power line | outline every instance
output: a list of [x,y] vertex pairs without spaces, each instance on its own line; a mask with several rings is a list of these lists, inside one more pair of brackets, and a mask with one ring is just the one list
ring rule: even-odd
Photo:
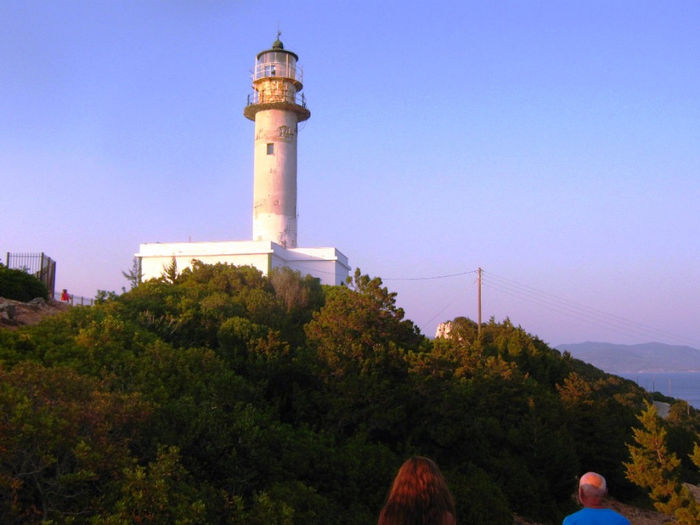
[[484,284],[496,291],[523,301],[536,303],[557,313],[582,320],[592,324],[602,325],[615,330],[638,336],[666,338],[692,345],[693,343],[685,338],[658,328],[630,320],[621,316],[602,311],[537,289],[489,272],[484,272],[485,276]]
[[420,327],[421,331],[425,332],[425,327],[432,322],[448,308],[454,304],[457,298],[457,293],[461,293],[458,289],[454,297],[449,301],[434,315],[428,320],[423,323]]
[[[434,276],[414,277],[392,277],[388,278],[380,277],[381,281],[416,281],[433,280],[457,277],[475,273],[478,271],[476,270]],[[285,261],[284,265],[296,270],[303,272],[309,269],[305,266],[296,264],[292,261]],[[321,273],[331,275],[335,275],[335,272],[325,271],[315,269],[315,273]]]
[[478,271],[473,269],[472,271],[468,271],[457,273],[441,275],[434,276],[418,277],[402,277],[382,278],[383,281],[415,281],[432,280],[449,278],[462,276],[475,273]]
[[[472,270],[470,271],[466,271],[454,273],[430,276],[416,277],[398,277],[382,278],[382,281],[424,281],[444,279],[459,277],[476,273],[479,270]],[[421,331],[425,332],[425,327],[431,323],[448,308],[454,304],[457,299],[461,296],[462,292],[459,288],[455,288],[455,295],[441,308],[430,318],[419,326]]]
[[[482,274],[482,284],[496,292],[524,302],[533,303],[556,313],[583,321],[590,324],[606,327],[610,329],[631,335],[674,340],[678,342],[693,346],[694,342],[665,330],[652,326],[633,321],[624,317],[590,307],[513,280],[484,270]],[[390,281],[427,281],[454,278],[479,273],[479,269],[467,271],[438,275],[414,277],[395,277],[381,278],[383,282]],[[457,287],[454,296],[428,320],[421,324],[422,330],[453,304],[461,292]],[[303,272],[304,268],[287,263],[288,266],[296,267]],[[330,274],[335,272],[320,272]]]

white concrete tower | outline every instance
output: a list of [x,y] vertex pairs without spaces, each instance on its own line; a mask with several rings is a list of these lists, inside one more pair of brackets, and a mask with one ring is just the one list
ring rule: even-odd
[[257,55],[252,82],[253,91],[244,110],[244,116],[255,122],[254,158],[253,224],[253,241],[272,241],[286,248],[297,248],[297,124],[311,117],[302,94],[299,101],[297,94],[303,89],[301,69],[297,67],[298,55],[285,49],[278,37],[269,50],[263,51]]

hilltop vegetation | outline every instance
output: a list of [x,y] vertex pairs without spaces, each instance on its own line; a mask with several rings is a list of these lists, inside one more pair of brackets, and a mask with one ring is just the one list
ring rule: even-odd
[[[105,297],[93,308],[77,308],[16,331],[0,330],[0,504],[0,522],[108,523],[363,524],[375,522],[396,469],[410,454],[430,455],[440,465],[456,498],[459,523],[510,524],[514,513],[544,522],[555,522],[572,509],[577,475],[588,469],[605,473],[618,499],[641,495],[625,478],[626,447],[647,394],[632,383],[559,353],[509,321],[487,323],[477,340],[475,323],[462,317],[454,321],[452,339],[427,340],[396,304],[396,296],[383,287],[380,279],[357,274],[348,287],[326,287],[283,268],[268,279],[253,268],[195,264],[193,268],[145,283],[120,296]],[[678,405],[669,428],[669,447],[681,456],[700,428],[696,412]],[[688,460],[685,477],[697,475]]]

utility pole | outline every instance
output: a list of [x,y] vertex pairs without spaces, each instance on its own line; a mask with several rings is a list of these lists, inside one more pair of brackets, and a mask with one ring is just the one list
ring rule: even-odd
[[481,338],[482,313],[482,270],[481,266],[478,269],[478,325],[477,332],[478,340],[482,339]]

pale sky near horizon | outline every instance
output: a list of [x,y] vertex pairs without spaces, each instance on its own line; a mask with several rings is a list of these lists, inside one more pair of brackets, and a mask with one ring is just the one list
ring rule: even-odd
[[187,0],[0,0],[0,252],[45,252],[58,262],[57,288],[86,296],[128,285],[122,276],[142,242],[247,240],[252,230],[253,124],[242,116],[256,54],[272,45],[279,26],[285,47],[299,55],[311,119],[300,126],[298,178],[299,246],[335,246],[349,257],[352,266],[383,279],[409,317],[430,337],[439,322],[461,315],[476,319],[476,268],[484,268],[483,318],[509,319],[552,345],[594,340],[629,344],[653,341],[700,346],[700,1],[437,1],[431,2]]

